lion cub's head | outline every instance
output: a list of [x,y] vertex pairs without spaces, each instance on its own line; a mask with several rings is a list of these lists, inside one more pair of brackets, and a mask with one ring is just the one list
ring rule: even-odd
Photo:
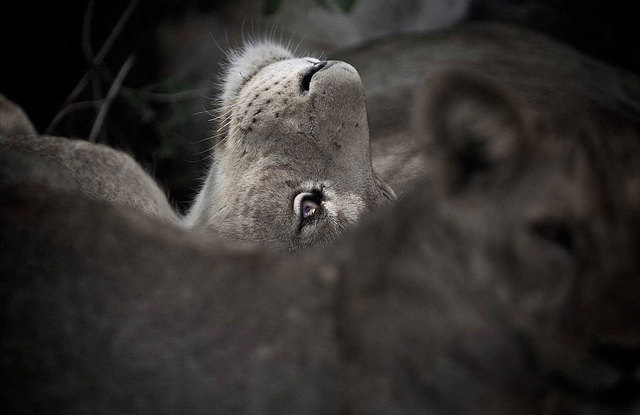
[[353,67],[343,62],[294,57],[287,49],[269,42],[249,46],[232,56],[224,79],[221,103],[219,135],[211,168],[203,188],[186,220],[193,227],[235,238],[259,241],[280,249],[292,250],[332,239],[365,214],[387,200],[394,198],[393,191],[376,177],[371,167],[369,135],[364,94],[359,75]]

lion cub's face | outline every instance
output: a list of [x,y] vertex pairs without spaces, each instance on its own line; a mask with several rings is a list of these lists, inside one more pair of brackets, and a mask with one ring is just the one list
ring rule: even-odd
[[265,242],[277,248],[291,250],[329,240],[339,235],[350,225],[393,195],[375,176],[371,166],[368,128],[364,95],[359,75],[354,68],[343,62],[293,57],[289,51],[271,43],[250,47],[233,58],[227,72],[222,99],[220,136],[215,148],[215,160],[204,188],[188,218],[192,226],[236,238]]

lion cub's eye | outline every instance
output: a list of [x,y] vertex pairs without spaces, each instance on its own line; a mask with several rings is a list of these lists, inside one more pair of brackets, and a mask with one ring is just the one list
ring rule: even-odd
[[316,218],[317,218],[322,208],[322,204],[323,196],[321,191],[317,190],[313,190],[312,192],[304,192],[297,195],[294,199],[294,212],[298,215],[300,222],[300,229],[305,225]]
[[319,204],[314,201],[309,199],[306,199],[302,201],[301,212],[302,218],[304,219],[308,218],[316,213],[316,210],[319,209]]

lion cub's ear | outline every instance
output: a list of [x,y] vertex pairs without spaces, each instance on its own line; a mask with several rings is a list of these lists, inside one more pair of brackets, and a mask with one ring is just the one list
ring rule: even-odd
[[526,143],[524,121],[518,106],[494,83],[476,75],[448,73],[429,77],[423,81],[414,98],[412,121],[413,135],[425,150],[440,185],[444,186],[445,192],[453,192],[475,186],[496,185],[510,177],[523,154]]

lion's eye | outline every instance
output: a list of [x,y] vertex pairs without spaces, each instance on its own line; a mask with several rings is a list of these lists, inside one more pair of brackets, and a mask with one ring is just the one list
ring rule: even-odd
[[304,199],[302,202],[301,210],[301,214],[303,219],[306,219],[314,215],[319,207],[319,204],[314,201],[310,199]]
[[575,239],[573,231],[569,224],[559,219],[546,219],[533,224],[532,229],[538,236],[557,245],[570,254],[574,253],[575,245]]
[[322,209],[323,193],[319,190],[312,190],[314,191],[299,193],[294,199],[294,212],[299,216],[299,228],[301,229],[305,225],[318,217]]

